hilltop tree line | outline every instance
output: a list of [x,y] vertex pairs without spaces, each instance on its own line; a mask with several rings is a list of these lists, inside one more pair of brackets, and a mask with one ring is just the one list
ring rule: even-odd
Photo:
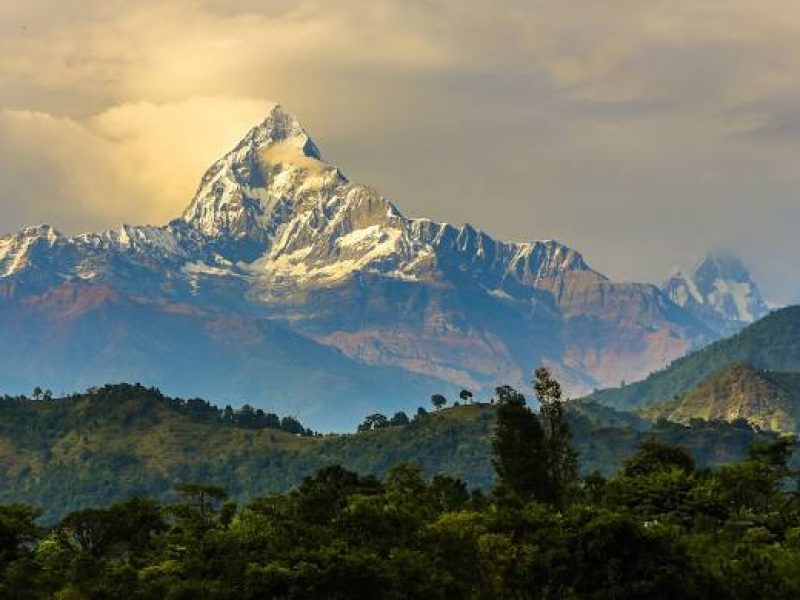
[[[247,403],[235,409],[230,405],[220,408],[203,399],[193,398],[188,399],[168,397],[155,387],[147,387],[137,384],[111,384],[101,387],[91,388],[85,393],[103,398],[110,402],[127,399],[134,393],[164,404],[180,412],[202,420],[216,420],[246,429],[274,429],[305,437],[315,437],[321,435],[306,427],[294,416],[282,416],[256,408]],[[44,390],[37,386],[30,397],[24,395],[12,396],[6,394],[1,398],[2,402],[9,404],[37,401],[47,402],[63,400],[69,401],[80,398],[84,394],[71,394],[56,399],[50,389]]]
[[742,462],[711,470],[698,468],[690,455],[680,447],[650,437],[610,479],[595,473],[581,478],[557,382],[540,369],[534,383],[539,410],[531,410],[523,394],[507,386],[498,394],[496,427],[491,443],[497,482],[487,494],[445,474],[426,479],[415,464],[398,464],[380,480],[328,465],[287,493],[268,495],[239,506],[228,499],[226,490],[210,483],[184,484],[176,488],[177,501],[165,506],[135,498],[106,508],[75,511],[47,529],[38,524],[36,509],[23,505],[0,506],[0,598],[168,598],[247,599],[265,598],[666,598],[800,598],[800,499],[795,491],[798,474],[789,467],[790,438],[755,444]]
[[[405,411],[398,411],[391,418],[381,413],[374,413],[366,416],[363,421],[357,428],[357,432],[362,432],[377,429],[383,429],[391,427],[400,427],[408,425],[412,422],[423,418],[429,413],[424,407],[419,406],[413,418],[409,418]],[[439,411],[448,404],[447,398],[441,394],[433,394],[430,399],[431,403],[436,411]],[[466,405],[472,403],[473,393],[468,390],[462,390],[459,394],[462,403]],[[453,406],[458,407],[460,402],[455,402]],[[496,402],[494,398],[490,402],[492,403]],[[498,388],[498,394],[501,388]]]

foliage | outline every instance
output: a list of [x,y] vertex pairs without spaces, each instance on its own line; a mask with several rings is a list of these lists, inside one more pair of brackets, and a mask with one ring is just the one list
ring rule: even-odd
[[527,405],[523,395],[510,388],[497,388],[498,403],[496,429],[492,440],[493,464],[498,477],[498,492],[502,494],[511,494],[524,501],[542,497],[549,488],[544,432],[540,419]]
[[323,468],[286,493],[265,495],[244,504],[211,508],[197,497],[224,499],[224,491],[201,483],[181,488],[187,499],[163,506],[137,498],[105,508],[76,511],[47,529],[35,525],[36,511],[20,505],[0,506],[0,591],[9,598],[193,598],[246,600],[260,598],[631,598],[784,598],[800,596],[800,501],[787,487],[789,441],[779,440],[754,446],[744,461],[713,470],[697,470],[679,448],[647,441],[619,473],[609,479],[594,474],[584,479],[559,511],[534,500],[510,503],[472,491],[459,479],[442,475],[428,479],[417,465],[400,462],[381,480],[334,466]]
[[[149,497],[162,504],[178,501],[175,485],[205,482],[226,488],[231,499],[241,503],[266,494],[285,491],[326,465],[339,465],[363,475],[382,477],[396,463],[410,461],[421,465],[424,477],[451,476],[488,493],[495,481],[490,446],[500,405],[474,403],[429,413],[423,409],[405,426],[397,415],[389,421],[393,426],[350,435],[307,436],[219,416],[235,410],[217,409],[202,401],[183,401],[163,396],[156,390],[133,385],[98,387],[89,393],[44,401],[15,398],[0,399],[0,503],[25,503],[43,507],[43,523],[52,523],[72,511],[113,504],[135,496]],[[640,418],[590,406],[566,403],[564,416],[572,431],[572,444],[581,457],[582,472],[612,475],[646,436],[687,447],[700,467],[739,461],[753,440],[771,441],[773,434],[755,431],[745,423],[698,422],[690,426],[662,422],[643,429]]]
[[431,402],[437,411],[442,409],[447,403],[447,399],[443,395],[439,394],[435,394],[431,396]]
[[572,433],[565,416],[564,404],[561,399],[561,387],[545,367],[536,370],[533,383],[535,393],[540,405],[539,417],[542,426],[545,462],[549,494],[545,499],[560,505],[564,500],[570,487],[578,477],[578,456],[572,446]]
[[800,373],[782,373],[756,369],[746,364],[738,363],[714,374],[682,396],[641,409],[640,414],[651,419],[666,418],[675,422],[688,423],[697,418],[732,420],[737,417],[763,429],[793,433],[800,427]]
[[620,409],[628,409],[645,406],[679,397],[699,385],[714,374],[737,363],[747,363],[755,368],[781,372],[800,372],[800,307],[792,306],[774,312],[746,328],[736,335],[710,345],[675,361],[665,369],[652,374],[643,381],[594,393],[588,398],[593,401]]

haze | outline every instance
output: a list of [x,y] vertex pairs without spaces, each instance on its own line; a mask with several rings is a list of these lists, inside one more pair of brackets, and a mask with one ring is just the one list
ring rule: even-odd
[[373,185],[392,198],[406,214],[473,224],[506,239],[556,238],[582,251],[591,265],[617,279],[661,282],[672,266],[687,267],[709,250],[723,248],[738,252],[756,270],[773,302],[800,300],[800,254],[795,231],[800,220],[800,4],[791,0],[553,1],[375,0],[368,2],[214,0],[196,1],[3,0],[0,6],[0,233],[46,221],[71,234],[121,223],[164,223],[184,210],[204,169],[227,149],[277,100],[301,118],[326,156],[353,179]]

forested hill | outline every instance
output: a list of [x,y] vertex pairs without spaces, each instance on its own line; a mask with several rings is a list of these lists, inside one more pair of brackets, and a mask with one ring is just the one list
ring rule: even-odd
[[715,343],[697,352],[675,361],[667,368],[653,374],[641,381],[617,388],[601,390],[588,397],[589,400],[623,410],[646,406],[681,396],[717,372],[736,363],[747,363],[755,368],[783,372],[800,372],[800,306],[792,306],[772,313],[734,336]]
[[674,422],[688,423],[695,419],[719,420],[732,421],[736,419],[743,419],[762,429],[787,433],[796,433],[800,424],[800,373],[785,373],[756,369],[744,363],[739,363],[718,372],[683,396],[641,409],[641,414],[650,419],[664,418]]
[[[418,462],[426,476],[445,474],[461,478],[469,485],[489,488],[494,478],[489,449],[495,421],[495,406],[480,404],[446,408],[428,413],[423,411],[406,425],[388,426],[353,434],[321,436],[310,431],[293,419],[251,410],[218,409],[201,400],[179,400],[166,397],[156,390],[132,385],[117,385],[94,389],[84,394],[54,399],[45,394],[36,399],[5,397],[0,403],[0,503],[25,502],[44,508],[46,521],[86,506],[102,506],[134,496],[144,496],[171,502],[175,484],[202,482],[221,486],[239,501],[290,488],[321,467],[337,464],[364,474],[382,475],[391,467],[402,461]],[[702,466],[739,460],[755,437],[769,437],[740,424],[704,423],[695,427],[661,423],[644,432],[645,421],[589,404],[568,413],[583,471],[615,472],[623,458],[631,454],[643,437],[651,435],[688,447]]]

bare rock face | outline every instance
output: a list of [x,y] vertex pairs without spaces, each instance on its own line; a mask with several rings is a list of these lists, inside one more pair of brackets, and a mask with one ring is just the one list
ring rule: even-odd
[[[0,239],[0,299],[13,314],[14,300],[27,295],[39,297],[67,282],[106,287],[144,307],[191,306],[200,315],[216,314],[272,323],[273,329],[344,356],[337,378],[348,379],[347,369],[390,369],[381,375],[407,374],[431,387],[463,386],[483,391],[502,381],[524,386],[532,368],[547,363],[574,393],[639,377],[713,338],[715,330],[686,305],[649,284],[615,283],[592,269],[578,252],[555,241],[502,242],[468,225],[458,226],[405,217],[395,205],[370,187],[349,181],[337,167],[327,163],[301,123],[278,105],[237,146],[207,170],[190,205],[180,217],[163,227],[122,227],[106,232],[69,238],[45,226]],[[340,399],[329,384],[306,400],[319,411],[341,412]],[[189,337],[183,333],[153,350],[153,360],[167,361],[180,354]],[[274,406],[276,396],[267,391],[276,381],[253,382],[243,391]],[[117,357],[107,372],[124,379],[127,359]],[[171,382],[168,372],[160,383],[173,393],[184,393],[185,384]],[[74,386],[68,374],[53,373],[54,385]],[[240,369],[228,361],[227,372],[213,377],[238,378]],[[197,371],[198,388],[211,375]],[[375,386],[390,389],[395,382],[388,380]],[[265,345],[280,354],[280,343]],[[0,351],[0,384],[5,364]],[[285,377],[300,377],[294,369]]]

